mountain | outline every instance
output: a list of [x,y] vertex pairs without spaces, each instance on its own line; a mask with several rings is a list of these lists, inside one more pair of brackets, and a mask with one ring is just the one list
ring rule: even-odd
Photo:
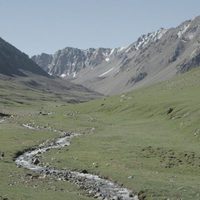
[[98,65],[105,62],[109,59],[112,49],[106,48],[100,48],[96,49],[92,48],[85,50],[78,49],[76,48],[68,47],[66,48],[58,51],[53,55],[51,55],[43,53],[41,55],[33,56],[32,59],[34,61],[46,71],[51,75],[53,74],[54,75],[62,77],[75,78],[77,73],[81,70],[85,68],[93,68]]
[[80,85],[72,83],[68,81],[58,78],[50,76],[26,55],[16,48],[7,42],[0,38],[0,95],[1,99],[13,101],[19,98],[21,102],[26,98],[26,94],[30,93],[29,99],[33,99],[32,98],[30,91],[37,94],[37,98],[43,98],[42,95],[47,96],[52,95],[50,96],[56,100],[61,99],[68,102],[80,102],[85,101],[96,98],[101,96],[100,94],[92,91]]
[[25,54],[1,38],[0,39],[0,74],[2,74],[10,76],[18,75],[21,76],[26,76],[27,73],[30,73],[39,75],[47,77],[49,75],[43,70]]
[[32,57],[33,60],[51,75],[59,76],[66,79],[70,79],[75,83],[81,84],[89,88],[105,94],[116,94],[125,92],[145,85],[149,85],[160,81],[167,80],[176,75],[186,72],[192,68],[200,66],[200,15],[194,19],[185,21],[176,28],[164,29],[162,28],[155,32],[143,35],[135,42],[126,47],[116,48],[112,49],[106,48],[91,49],[83,50],[75,48],[67,48],[58,51],[53,55],[43,54]]

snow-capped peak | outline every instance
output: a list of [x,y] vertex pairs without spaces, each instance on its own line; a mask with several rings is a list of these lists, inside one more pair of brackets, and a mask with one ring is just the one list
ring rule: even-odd
[[137,41],[127,47],[124,47],[118,48],[118,52],[123,51],[126,53],[128,53],[132,51],[133,50],[138,50],[143,48],[150,44],[150,43],[155,42],[158,40],[160,40],[163,36],[168,30],[163,28],[162,28],[157,31],[151,33],[145,34],[138,38]]
[[136,50],[138,50],[145,47],[146,46],[152,42],[157,42],[155,41],[160,40],[167,31],[167,29],[164,29],[162,28],[157,31],[143,35],[140,37],[138,39],[134,44]]

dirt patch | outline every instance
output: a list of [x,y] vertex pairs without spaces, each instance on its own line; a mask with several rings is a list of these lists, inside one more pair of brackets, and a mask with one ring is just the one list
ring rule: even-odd
[[168,149],[168,150],[162,147],[157,147],[147,146],[149,147],[142,148],[141,151],[141,155],[146,158],[158,158],[161,164],[164,168],[168,168],[177,167],[182,165],[187,166],[197,167],[200,168],[200,155],[198,155],[194,152],[184,151],[186,152],[177,152],[171,149]]

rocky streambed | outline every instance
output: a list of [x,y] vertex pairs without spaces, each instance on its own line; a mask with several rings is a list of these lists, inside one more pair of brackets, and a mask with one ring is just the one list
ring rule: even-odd
[[[29,150],[25,152],[21,155],[17,157],[15,161],[17,165],[23,167],[32,171],[38,173],[42,174],[46,176],[52,176],[59,180],[68,181],[73,183],[77,185],[81,188],[85,190],[90,196],[100,199],[105,200],[138,200],[138,196],[133,194],[133,192],[128,189],[121,186],[111,181],[100,177],[96,175],[90,174],[85,170],[82,171],[82,173],[80,172],[65,170],[61,170],[45,166],[40,165],[39,161],[37,157],[41,154],[51,149],[59,149],[70,145],[70,141],[75,137],[80,136],[80,134],[76,133],[64,133],[62,136],[50,142],[46,142],[40,145],[33,150]],[[30,129],[34,129],[34,127],[28,126],[26,127]]]

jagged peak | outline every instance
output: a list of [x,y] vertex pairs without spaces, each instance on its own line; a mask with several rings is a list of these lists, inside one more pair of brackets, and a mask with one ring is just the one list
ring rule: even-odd
[[130,53],[131,51],[136,50],[136,51],[139,50],[144,49],[142,48],[146,47],[153,42],[155,42],[161,39],[163,36],[168,30],[169,29],[161,28],[159,30],[145,34],[141,35],[137,40],[126,48],[124,49],[126,53]]

